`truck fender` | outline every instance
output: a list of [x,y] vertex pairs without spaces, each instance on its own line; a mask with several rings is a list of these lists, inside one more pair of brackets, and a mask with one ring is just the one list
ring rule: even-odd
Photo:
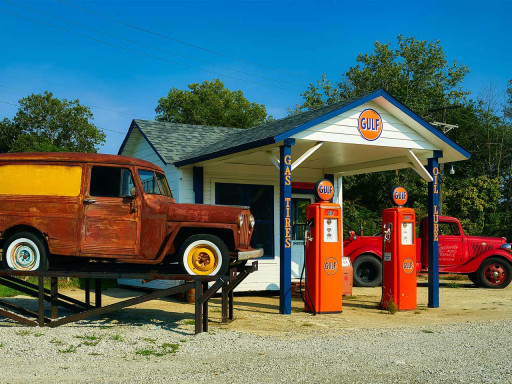
[[381,260],[382,258],[382,250],[378,248],[370,246],[364,246],[366,247],[357,248],[357,251],[349,255],[349,257],[352,263],[353,263],[356,258],[362,254],[373,254]]

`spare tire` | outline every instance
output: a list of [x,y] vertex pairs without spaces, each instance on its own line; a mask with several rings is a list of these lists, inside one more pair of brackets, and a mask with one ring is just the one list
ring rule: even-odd
[[356,258],[353,264],[353,281],[355,286],[362,287],[373,287],[377,286],[381,284],[382,276],[382,265],[380,259],[376,256],[372,254],[362,254]]

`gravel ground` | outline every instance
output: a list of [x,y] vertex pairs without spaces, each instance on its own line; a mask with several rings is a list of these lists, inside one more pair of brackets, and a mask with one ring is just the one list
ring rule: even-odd
[[311,324],[311,331],[289,332],[278,335],[259,335],[220,328],[194,337],[192,327],[186,320],[171,328],[155,321],[134,326],[132,322],[98,320],[73,324],[54,329],[15,326],[3,319],[0,329],[0,341],[3,367],[0,381],[6,383],[167,383],[171,382],[210,383],[276,383],[303,382],[326,383],[512,383],[512,320],[461,323],[399,328],[323,330],[316,332]]

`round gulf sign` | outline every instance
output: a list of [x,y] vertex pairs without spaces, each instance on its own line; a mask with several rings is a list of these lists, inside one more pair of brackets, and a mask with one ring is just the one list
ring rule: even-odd
[[360,115],[358,121],[358,129],[360,133],[363,138],[369,141],[373,141],[379,138],[382,132],[383,128],[383,122],[378,112],[372,109],[365,109]]
[[414,270],[415,265],[413,260],[409,258],[408,258],[404,260],[403,263],[402,267],[404,272],[408,274],[411,274]]
[[393,189],[391,195],[391,201],[394,206],[396,206],[400,207],[405,205],[408,199],[408,194],[405,188],[398,186]]
[[324,271],[329,275],[334,275],[338,271],[339,265],[338,261],[334,258],[332,257],[330,257],[326,259],[324,263]]
[[321,201],[328,201],[333,197],[334,193],[334,187],[331,181],[326,179],[323,179],[318,181],[315,185],[314,192],[317,199]]

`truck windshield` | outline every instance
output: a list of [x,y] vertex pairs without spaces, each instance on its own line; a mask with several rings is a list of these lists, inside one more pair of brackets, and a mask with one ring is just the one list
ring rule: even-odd
[[157,194],[172,197],[172,194],[164,174],[156,173],[152,171],[139,169],[138,172],[145,193],[152,194]]

